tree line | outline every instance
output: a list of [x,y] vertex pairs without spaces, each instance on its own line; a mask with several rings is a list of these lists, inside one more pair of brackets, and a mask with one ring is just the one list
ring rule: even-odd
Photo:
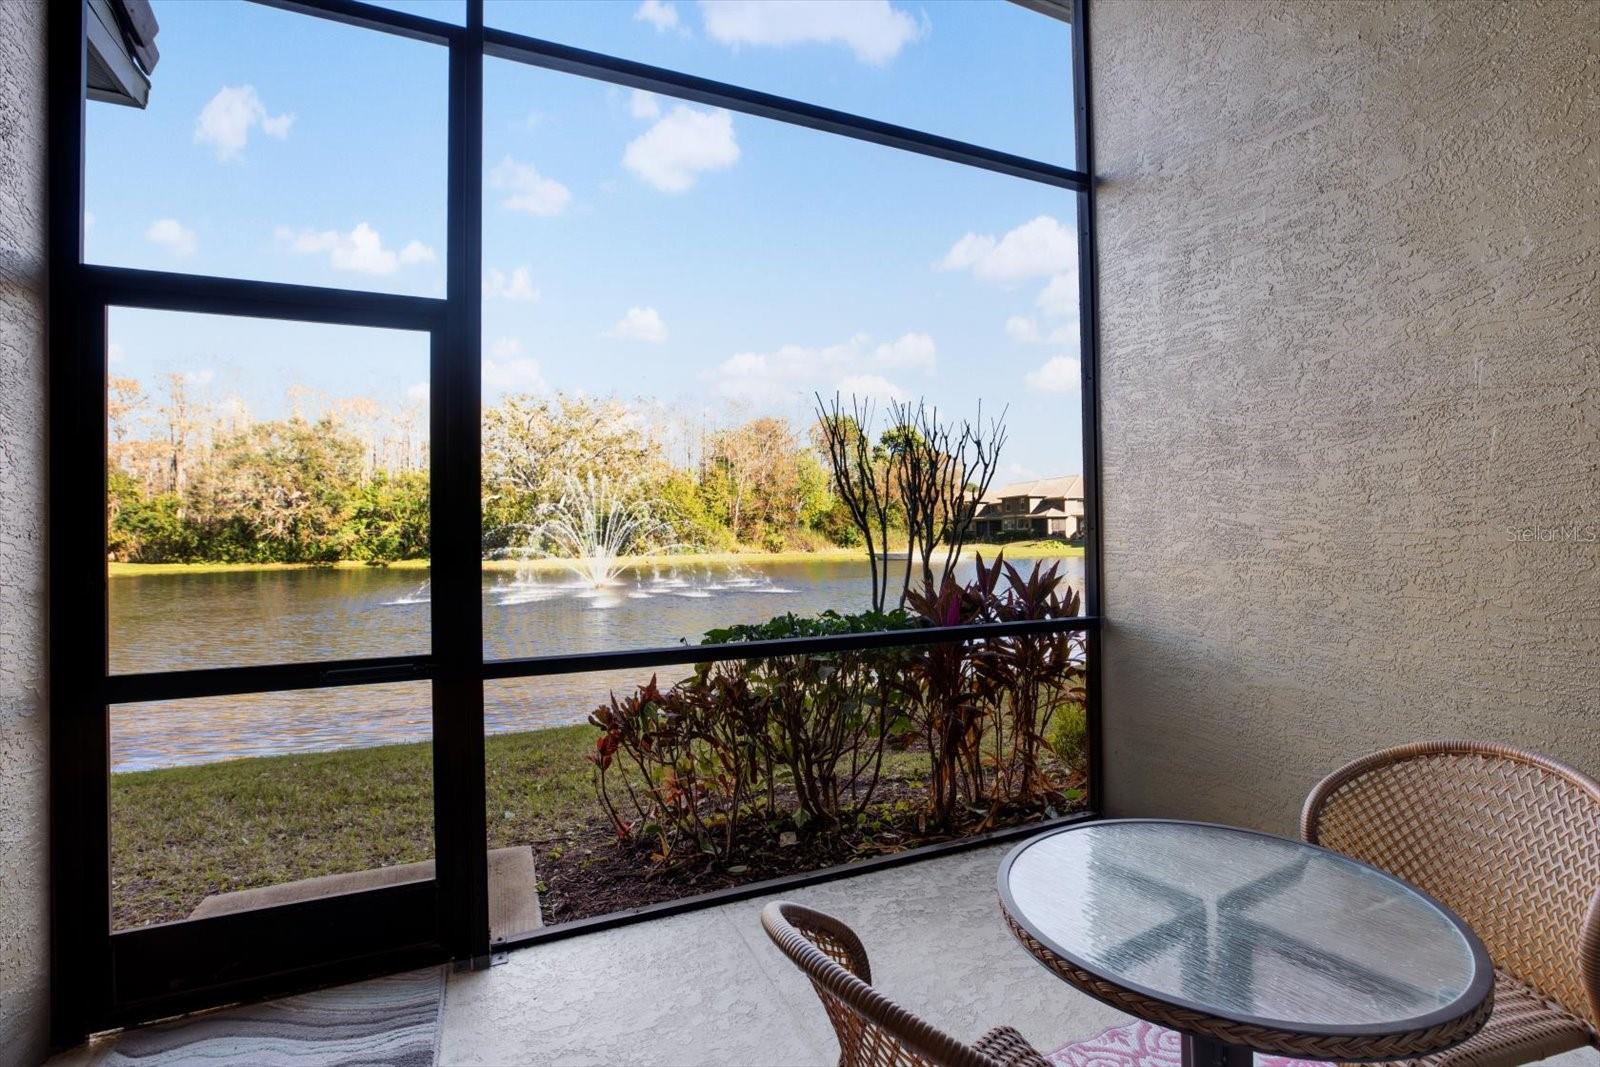
[[[209,403],[190,379],[175,373],[151,388],[132,378],[112,378],[108,395],[108,551],[112,559],[131,562],[383,562],[427,558],[430,526],[426,401],[386,406],[367,398],[330,398],[292,387],[286,417],[258,420],[237,400]],[[817,426],[799,433],[787,420],[763,416],[719,425],[621,399],[558,394],[509,396],[484,409],[482,471],[484,554],[541,550],[528,540],[531,520],[561,492],[561,476],[597,472],[633,488],[673,533],[673,547],[692,550],[782,549],[861,544],[862,537],[818,447],[825,437]]]

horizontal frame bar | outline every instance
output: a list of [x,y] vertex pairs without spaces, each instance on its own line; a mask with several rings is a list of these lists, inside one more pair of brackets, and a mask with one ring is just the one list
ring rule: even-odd
[[1095,630],[1099,620],[1086,615],[1066,618],[872,632],[868,633],[779,639],[709,645],[683,645],[624,651],[585,653],[488,661],[483,664],[483,679],[490,680],[621,669],[701,663],[951,643],[1034,634]]
[[381,657],[292,664],[194,669],[159,672],[109,675],[105,681],[106,702],[111,705],[141,702],[415,681],[432,678],[434,664],[431,656]]
[[430,43],[448,45],[465,33],[465,27],[421,16],[349,0],[252,0],[262,6],[320,18],[330,21]]
[[[1087,176],[1081,171],[797,100],[527,36],[490,26],[483,29],[485,55],[647,90],[976,167],[1073,190],[1086,188]],[[251,0],[260,5],[446,46],[466,34],[466,27],[349,0]],[[1018,0],[1023,6],[1060,18],[1064,15],[1060,8]]]
[[1092,809],[1045,820],[997,829],[974,835],[908,849],[904,851],[800,873],[781,876],[752,883],[562,923],[493,944],[494,951],[501,952],[657,919],[936,859],[987,846],[1018,840],[1081,822],[1096,821],[1103,817]]
[[442,962],[447,954],[435,935],[435,918],[440,905],[437,884],[432,878],[361,891],[322,897],[231,914],[157,924],[111,933],[109,940],[116,1001],[106,1025],[131,1025],[224,1002],[252,999]]
[[485,55],[680,98],[962,164],[1062,188],[1077,190],[1087,188],[1088,180],[1084,172],[788,98],[497,29],[484,28]]
[[441,329],[448,304],[443,299],[242,279],[227,278],[87,264],[79,268],[82,289],[90,301],[120,307],[430,332]]
[[[492,680],[614,670],[951,643],[1045,633],[1097,631],[1099,620],[1091,615],[1066,618],[729,643],[714,645],[686,645],[487,661],[481,665],[481,679]],[[106,702],[111,705],[156,701],[426,680],[434,676],[436,664],[432,655],[318,661],[311,663],[212,668],[111,675],[105,679]]]

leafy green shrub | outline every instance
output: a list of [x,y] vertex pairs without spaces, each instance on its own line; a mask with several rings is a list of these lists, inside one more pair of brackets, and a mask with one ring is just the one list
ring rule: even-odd
[[408,472],[392,476],[380,471],[374,478],[351,493],[341,534],[344,557],[376,564],[427,557],[429,540],[429,487],[427,473]]
[[[787,818],[798,824],[835,824],[859,817],[876,793],[888,740],[910,728],[902,713],[907,650],[890,649],[699,663],[690,676],[662,691],[657,679],[596,709],[589,721],[601,730],[593,756],[599,799],[620,839],[644,833],[655,837],[658,859],[707,854],[724,859],[733,852],[739,819],[753,809],[769,820]],[[762,624],[711,631],[703,642],[709,645],[912,626],[910,616],[847,616],[829,611],[816,619],[785,615]],[[792,809],[779,803],[780,777],[793,791]]]
[[720,520],[703,488],[691,474],[679,470],[662,479],[653,490],[653,501],[662,519],[671,525],[678,541],[686,546],[711,551],[724,551],[734,547],[734,538],[727,526]]
[[836,497],[829,495],[827,507],[819,509],[809,520],[811,527],[824,537],[829,542],[840,547],[857,547],[863,544],[862,535],[855,525],[846,505]]
[[689,680],[662,691],[654,679],[621,699],[614,694],[590,716],[590,722],[602,730],[591,758],[597,768],[596,781],[599,798],[620,840],[643,834],[657,839],[656,859],[667,862],[687,848],[700,855],[727,856],[734,846],[739,813],[755,783],[756,731],[736,713],[747,704],[725,685],[703,686]]
[[1049,730],[1049,743],[1057,758],[1069,766],[1080,766],[1087,755],[1087,726],[1085,709],[1081,703],[1072,702],[1062,705],[1057,710]]
[[702,638],[701,644],[709,645],[803,637],[814,637],[901,630],[924,625],[921,621],[902,609],[885,612],[866,612],[845,614],[829,609],[816,616],[803,617],[790,613],[778,616],[764,623],[736,625],[707,631]]
[[[1083,743],[1083,645],[1080,633],[1065,632],[700,663],[691,675],[663,692],[655,680],[596,709],[590,721],[602,730],[594,757],[600,799],[620,837],[654,834],[659,857],[732,854],[739,824],[749,815],[834,826],[859,822],[878,788],[886,745],[914,737],[928,756],[926,818],[934,827],[951,828],[965,811],[984,811],[986,822],[1006,810],[1036,810],[1072,798],[1063,774],[1081,758]],[[1061,617],[1077,614],[1078,596],[1063,585],[1057,564],[1035,566],[1027,576],[999,559],[990,567],[979,558],[977,578],[963,586],[948,576],[940,590],[911,594],[912,612],[794,615],[706,632],[702,644],[711,645]]]
[[145,497],[136,481],[124,472],[113,468],[108,473],[108,492],[109,506],[107,546],[110,555],[119,560],[133,562],[157,562],[194,558],[197,549],[195,531],[184,519],[182,500],[176,493],[165,493]]

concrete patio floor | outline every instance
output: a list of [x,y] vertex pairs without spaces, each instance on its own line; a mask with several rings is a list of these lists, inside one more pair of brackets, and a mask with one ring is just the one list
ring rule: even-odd
[[[822,1008],[805,977],[768,941],[758,922],[763,898],[514,952],[502,967],[451,977],[444,1006],[440,1065],[621,1064],[823,1065],[837,1063],[838,1048]],[[854,926],[868,949],[877,988],[956,1037],[974,1039],[993,1026],[1011,1024],[1044,1051],[1126,1020],[1125,1016],[1070,989],[1027,956],[1001,922],[995,891],[996,869],[1008,846],[999,846],[791,891],[785,897],[831,913]]]
[[[440,1065],[725,1065],[729,1067],[824,1065],[837,1063],[837,1046],[820,1005],[805,978],[767,941],[757,918],[765,900],[756,899],[519,950],[488,971],[445,975],[432,1056],[419,1057]],[[1013,1025],[1044,1052],[1129,1019],[1064,985],[1028,957],[1003,927],[996,902],[994,875],[1008,846],[997,846],[788,892],[786,897],[832,913],[856,927],[871,957],[878,988],[952,1035],[971,1040],[995,1025]],[[220,1013],[208,1016],[211,1034],[204,1043],[183,1046],[182,1031],[200,1021],[166,1025],[161,1052],[139,1042],[142,1031],[97,1042],[51,1061],[63,1067],[245,1063],[316,1065],[350,1062],[351,1047],[308,1040],[289,1046],[248,1037],[230,1042]],[[1585,1050],[1546,1061],[1553,1067],[1600,1067],[1600,1052]],[[304,998],[341,996],[335,989]]]

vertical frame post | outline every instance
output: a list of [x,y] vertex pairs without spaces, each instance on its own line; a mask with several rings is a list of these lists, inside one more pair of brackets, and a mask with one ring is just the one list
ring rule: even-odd
[[110,999],[109,936],[110,923],[107,734],[103,681],[107,659],[107,617],[103,577],[94,573],[105,561],[105,308],[86,302],[78,283],[83,253],[83,203],[86,72],[85,3],[67,0],[40,10],[46,20],[47,50],[48,350],[49,550],[48,639],[50,731],[51,1045],[60,1048],[79,1042]]
[[432,687],[435,746],[435,817],[441,939],[450,958],[486,965],[489,943],[482,655],[480,452],[481,392],[481,308],[483,0],[467,0],[467,29],[449,44],[447,263],[447,307],[443,329],[433,335],[431,376],[430,531],[433,651],[437,668]]
[[[1100,619],[1104,613],[1102,548],[1101,467],[1096,216],[1096,177],[1091,95],[1089,0],[1073,0],[1073,87],[1077,167],[1086,175],[1085,186],[1076,195],[1079,264],[1079,310],[1085,527],[1085,613]],[[1103,812],[1103,762],[1101,729],[1103,622],[1095,626],[1087,635],[1086,724],[1089,771],[1088,802],[1091,811]]]

